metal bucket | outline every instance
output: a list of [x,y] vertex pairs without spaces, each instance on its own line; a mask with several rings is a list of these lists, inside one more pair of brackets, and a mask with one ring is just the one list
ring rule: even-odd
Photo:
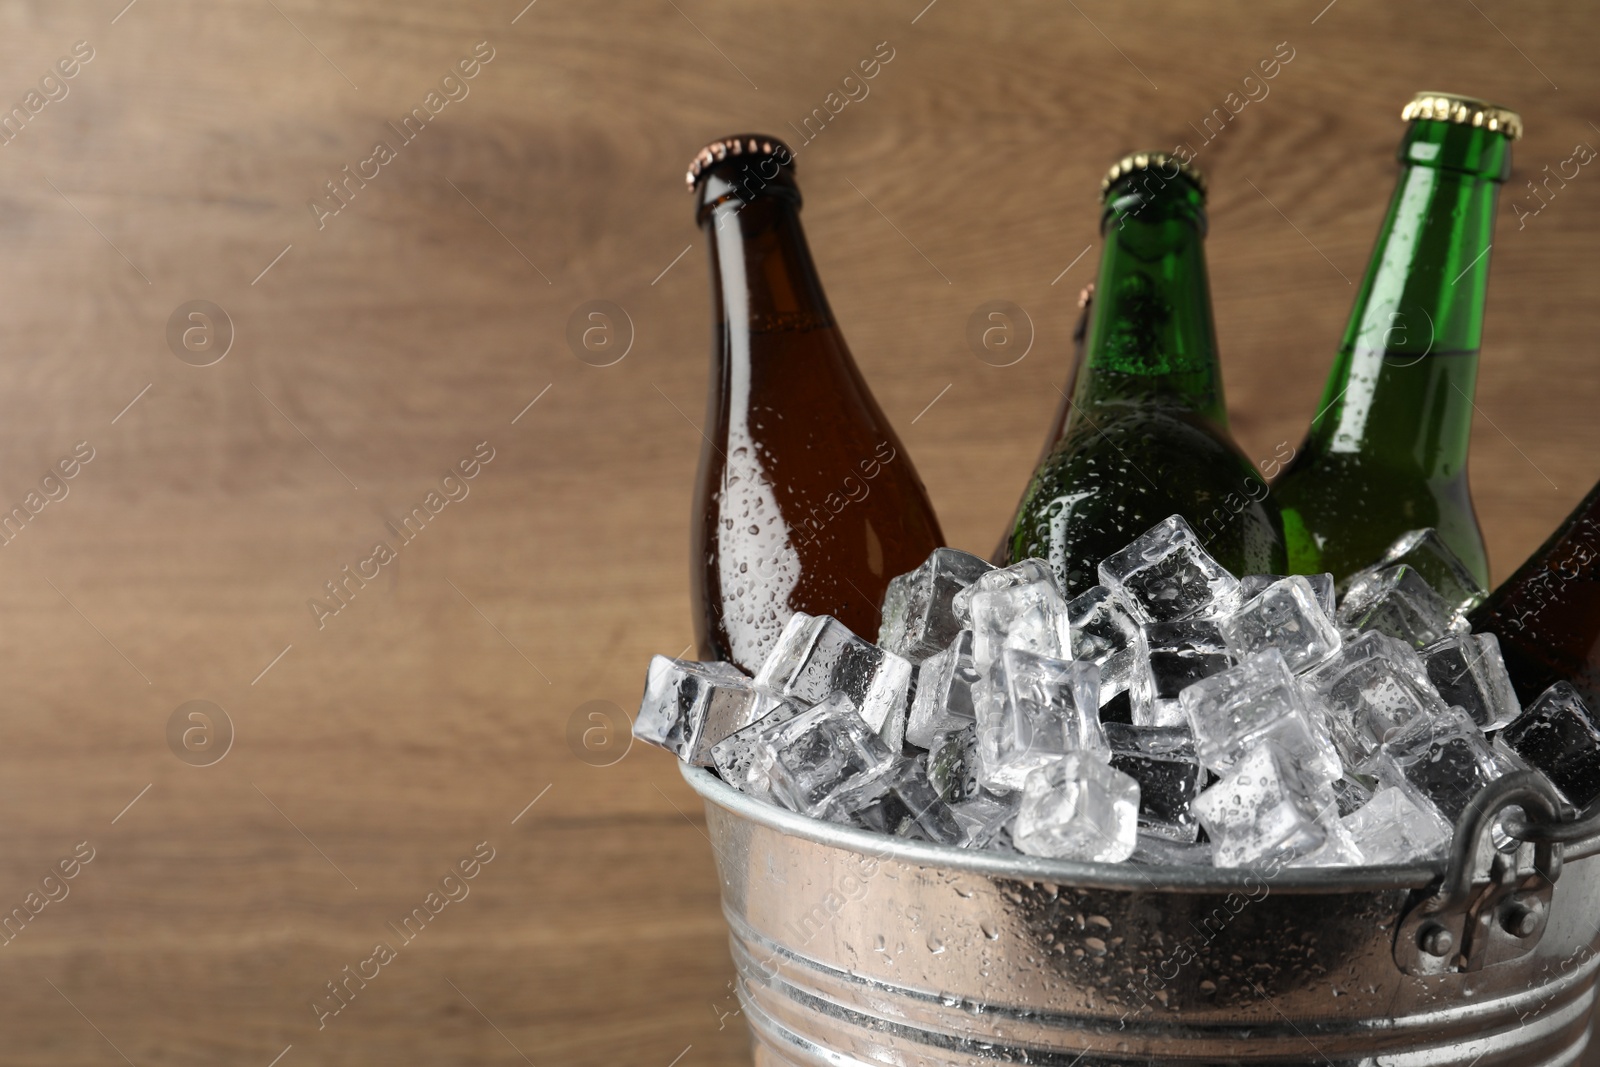
[[1481,794],[1463,815],[1449,864],[1412,868],[1223,870],[1075,863],[954,849],[890,838],[810,819],[740,794],[706,771],[685,767],[683,774],[705,801],[744,1011],[761,1067],[952,1067],[1003,1062],[1082,1067],[1101,1064],[1532,1065],[1576,1064],[1588,1041],[1600,946],[1600,836],[1594,821],[1555,828],[1550,788],[1529,774],[1509,776]]

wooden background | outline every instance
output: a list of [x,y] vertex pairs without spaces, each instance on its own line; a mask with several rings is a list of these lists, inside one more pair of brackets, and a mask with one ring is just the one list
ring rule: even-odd
[[[1418,87],[1477,93],[1521,109],[1529,130],[1501,204],[1474,438],[1474,486],[1498,576],[1520,562],[1600,474],[1596,358],[1600,173],[1586,167],[1520,228],[1510,206],[1529,179],[1600,139],[1594,11],[1550,2],[1143,4],[813,3],[300,0],[14,0],[0,5],[0,103],[18,103],[78,40],[95,56],[0,154],[0,506],[13,508],[82,440],[96,456],[0,553],[0,912],[23,905],[55,863],[86,840],[96,857],[0,951],[0,1036],[7,1065],[614,1064],[697,1067],[748,1062],[701,814],[664,753],[574,743],[597,712],[625,730],[651,653],[678,654],[690,640],[685,539],[707,370],[706,269],[681,173],[703,140],[750,128],[786,135],[884,40],[895,58],[799,155],[809,233],[834,305],[866,376],[915,457],[954,544],[986,553],[1011,512],[1054,406],[1078,288],[1094,274],[1099,175],[1123,151],[1200,142],[1195,126],[1285,41],[1294,59],[1197,158],[1213,184],[1209,253],[1235,433],[1254,458],[1301,440],[1391,186],[1400,107]],[[483,440],[495,458],[396,560],[321,626],[308,605]],[[494,52],[476,79],[320,228],[308,204],[346,164],[353,168],[481,40]],[[484,840],[496,858],[321,1030],[313,1002]],[[1037,331],[1029,357],[1003,370],[980,362],[964,341],[968,315],[997,298],[1025,307]],[[625,359],[604,368],[578,360],[564,339],[569,315],[600,298],[624,307],[634,335]],[[198,298],[225,309],[235,337],[220,363],[192,367],[168,347],[168,317]],[[213,766],[188,766],[168,744],[168,720],[191,699],[225,708],[235,736]]]

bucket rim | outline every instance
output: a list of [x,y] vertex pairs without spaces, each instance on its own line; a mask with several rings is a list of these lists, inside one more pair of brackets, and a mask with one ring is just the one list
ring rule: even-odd
[[1446,863],[1335,868],[1223,868],[1072,861],[975,850],[907,840],[815,819],[738,791],[705,769],[679,762],[682,777],[708,805],[714,804],[737,818],[811,842],[860,854],[880,862],[889,859],[1019,881],[1108,890],[1200,893],[1259,892],[1264,881],[1274,890],[1319,894],[1425,889],[1442,880]]

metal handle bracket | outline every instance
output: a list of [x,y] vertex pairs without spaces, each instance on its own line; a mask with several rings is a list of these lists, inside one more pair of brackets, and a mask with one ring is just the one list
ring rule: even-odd
[[[1468,972],[1523,957],[1539,943],[1545,929],[1555,882],[1559,879],[1564,847],[1557,835],[1528,831],[1557,824],[1564,802],[1540,774],[1519,771],[1496,780],[1475,796],[1458,819],[1447,870],[1437,885],[1413,892],[1395,932],[1394,959],[1404,974],[1420,975]],[[1492,835],[1497,826],[1515,842],[1507,852],[1496,848]],[[1506,816],[1506,808],[1521,807],[1523,819]]]

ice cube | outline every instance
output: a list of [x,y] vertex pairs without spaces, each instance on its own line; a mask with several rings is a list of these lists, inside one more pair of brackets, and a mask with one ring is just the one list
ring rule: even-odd
[[1462,560],[1444,542],[1434,528],[1421,528],[1404,533],[1387,549],[1382,558],[1371,566],[1350,576],[1346,583],[1346,588],[1354,588],[1355,582],[1371,573],[1402,564],[1414,570],[1445,603],[1452,614],[1463,614],[1475,607],[1485,598],[1486,592]]
[[1135,645],[1140,627],[1108,587],[1095,585],[1067,604],[1074,659],[1091,661],[1100,667],[1100,704],[1104,703],[1130,687],[1136,655]]
[[1307,674],[1303,680],[1327,710],[1328,726],[1343,759],[1354,768],[1369,762],[1385,738],[1416,717],[1442,713],[1446,707],[1428,679],[1426,668],[1414,649],[1384,633],[1366,632],[1345,643],[1333,658]]
[[979,759],[975,724],[936,737],[929,751],[928,772],[931,784],[946,801],[953,804],[976,796],[979,791]]
[[899,752],[904,736],[912,668],[908,660],[870,645],[831,616],[794,613],[756,676],[755,685],[809,704],[822,702],[834,691],[846,692],[862,717],[892,751]]
[[885,594],[878,643],[880,648],[917,663],[948,647],[962,627],[951,606],[954,596],[994,567],[982,559],[954,548],[942,547],[935,550],[920,567],[891,580]]
[[922,748],[931,748],[938,735],[971,724],[975,719],[973,687],[981,680],[972,662],[972,633],[964,630],[959,632],[950,647],[924,660],[919,667],[905,735],[907,742]]
[[1026,778],[1021,803],[1013,829],[1013,840],[1018,849],[1030,855],[1096,862],[1119,862],[1131,856],[1136,840],[1140,785],[1132,778],[1089,755],[1073,753],[1034,770]]
[[1448,850],[1453,832],[1452,827],[1439,814],[1434,805],[1408,787],[1391,785],[1379,788],[1363,806],[1342,818],[1341,823],[1354,839],[1366,862],[1374,865],[1422,863],[1442,858]]
[[695,766],[712,766],[712,746],[751,723],[758,695],[749,678],[729,663],[684,661],[658,655],[652,658],[639,711],[633,726],[634,737],[667,750]]
[[1104,761],[1109,754],[1097,717],[1098,669],[1094,664],[1054,659],[1018,649],[1006,649],[994,666],[990,679],[994,699],[980,704],[978,724],[980,782],[994,789],[1019,790],[1030,771],[1069,753],[1081,752]]
[[1222,635],[1235,656],[1241,658],[1270,647],[1278,648],[1291,670],[1301,674],[1338,652],[1341,639],[1337,626],[1323,610],[1309,581],[1304,576],[1291,576],[1271,585],[1243,603],[1238,609],[1218,622]]
[[[1320,607],[1329,618],[1334,618],[1336,614],[1335,582],[1331,572],[1303,576],[1310,584]],[[1270,586],[1289,576],[1281,575],[1249,575],[1240,578],[1239,596],[1241,603],[1258,595]]]
[[[980,588],[987,580],[1006,572],[992,571],[972,587],[974,591],[968,604],[971,622],[973,664],[980,676],[986,676],[1004,648],[1022,649],[1043,656],[1061,659],[1071,659],[1071,637],[1066,605],[1049,574],[992,588]],[[1024,561],[1018,568],[1037,561]]]
[[1336,800],[1323,794],[1313,798],[1313,803],[1319,807],[1318,821],[1325,835],[1322,846],[1291,858],[1288,865],[1292,867],[1311,868],[1345,867],[1362,865],[1367,861],[1353,834],[1341,821]]
[[1205,782],[1205,775],[1195,754],[1193,736],[1188,727],[1147,727],[1113,723],[1102,725],[1111,753],[1110,765],[1134,778],[1140,785],[1139,832],[1141,837],[1154,836],[1181,842],[1195,842],[1200,828],[1189,808]]
[[1174,622],[1144,624],[1136,643],[1136,659],[1130,691],[1133,721],[1138,724],[1158,726],[1185,725],[1187,720],[1178,700],[1179,693],[1195,682],[1230,668],[1235,662],[1214,620],[1193,619]]
[[1424,648],[1421,653],[1429,678],[1446,704],[1463,707],[1484,732],[1500,729],[1516,718],[1521,708],[1502,658],[1497,637],[1491,633],[1450,635]]
[[896,757],[860,716],[847,692],[837,691],[782,726],[764,744],[763,755],[767,764],[773,796],[787,808],[821,818],[831,809],[840,814],[852,813],[880,798],[893,784],[889,773],[895,768]]
[[1366,776],[1348,770],[1331,785],[1336,801],[1338,813],[1341,818],[1358,810],[1370,800],[1374,793],[1374,781]]
[[1546,775],[1571,803],[1583,810],[1600,794],[1600,724],[1574,687],[1566,682],[1557,682],[1540,694],[1518,717],[1498,735],[1497,742]]
[[[882,797],[851,817],[851,823],[887,834],[948,845],[960,845],[966,840],[966,834],[949,807],[929,781],[925,754],[916,758],[901,760],[889,774],[889,789]],[[836,805],[829,813],[837,813],[840,809]]]
[[1134,851],[1130,858],[1133,862],[1153,866],[1194,866],[1209,867],[1213,865],[1213,847],[1210,842],[1182,843],[1140,832],[1137,838]]
[[1254,865],[1274,856],[1299,857],[1321,849],[1328,835],[1320,817],[1319,797],[1274,744],[1254,745],[1237,761],[1231,772],[1202,792],[1193,805],[1193,811],[1205,829],[1213,847],[1213,862],[1216,867],[1240,867]]
[[1498,758],[1467,712],[1453,706],[1440,713],[1417,716],[1391,735],[1382,745],[1373,765],[1379,781],[1389,785],[1410,784],[1434,805],[1449,823],[1454,824],[1474,795],[1515,766],[1512,761]]
[[1007,797],[998,797],[983,792],[952,804],[951,811],[964,836],[961,847],[976,849],[989,848],[1003,833],[1015,817],[1021,795],[1014,794]]
[[1452,631],[1454,616],[1452,609],[1415,570],[1403,563],[1366,573],[1352,583],[1339,609],[1338,617],[1341,625],[1356,631],[1378,631],[1418,648],[1434,642]]
[[971,619],[970,606],[971,598],[979,592],[991,592],[1017,585],[1028,585],[1042,582],[1057,586],[1055,575],[1046,561],[1036,558],[1029,558],[1002,568],[991,569],[954,594],[952,598],[952,610],[959,622],[969,623]]
[[1209,613],[1219,600],[1237,596],[1239,582],[1207,553],[1186,521],[1175,514],[1139,536],[1132,543],[1101,561],[1098,570],[1099,582],[1119,596],[1135,619],[1143,623],[1172,622]]
[[1328,785],[1342,775],[1342,764],[1322,724],[1320,710],[1308,702],[1305,695],[1277,648],[1269,648],[1244,659],[1239,665],[1188,686],[1179,698],[1194,735],[1197,755],[1204,766],[1220,775],[1230,773],[1249,752],[1270,741],[1318,786]]
[[762,694],[757,709],[765,712],[751,724],[714,745],[711,752],[714,765],[722,779],[739,791],[757,796],[771,797],[771,790],[768,769],[770,765],[765,757],[766,743],[772,739],[781,727],[808,710],[807,704],[787,698],[780,698]]

